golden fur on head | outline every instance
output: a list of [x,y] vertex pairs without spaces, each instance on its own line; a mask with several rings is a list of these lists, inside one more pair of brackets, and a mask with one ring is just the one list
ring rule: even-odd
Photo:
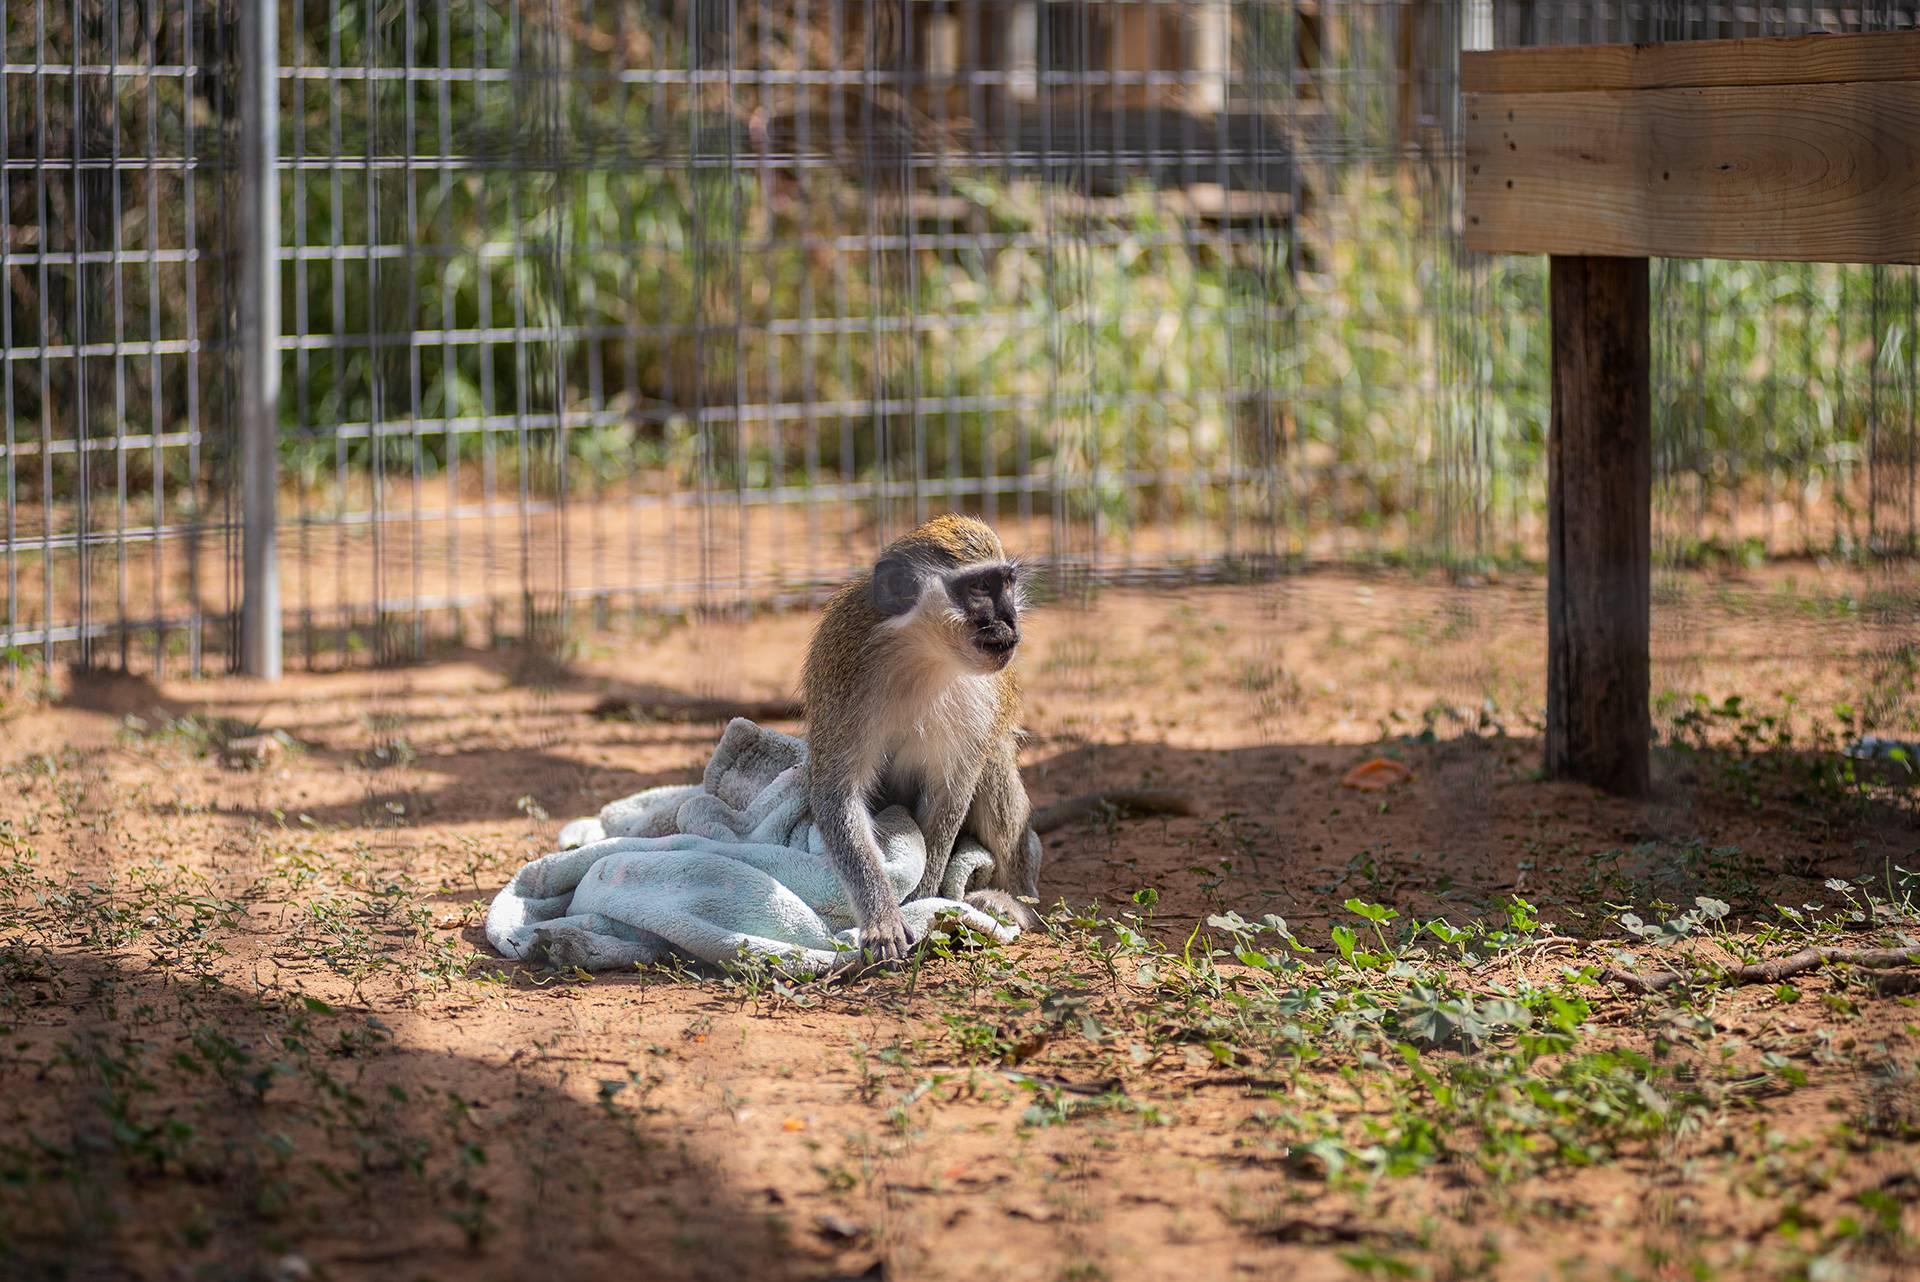
[[942,562],[957,565],[1006,559],[1003,547],[996,533],[986,523],[975,518],[956,514],[948,514],[934,518],[898,539],[887,548],[885,554],[903,556],[919,562]]

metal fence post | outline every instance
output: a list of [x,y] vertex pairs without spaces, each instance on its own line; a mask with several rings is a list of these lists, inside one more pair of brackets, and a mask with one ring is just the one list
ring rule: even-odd
[[243,548],[243,589],[241,615],[241,670],[248,675],[277,680],[282,670],[282,642],[276,538],[277,460],[280,368],[279,229],[277,22],[278,0],[241,0],[239,26],[241,67],[241,243],[239,329]]

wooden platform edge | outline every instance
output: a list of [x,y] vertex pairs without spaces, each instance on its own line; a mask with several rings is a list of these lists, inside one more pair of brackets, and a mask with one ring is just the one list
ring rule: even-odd
[[1790,37],[1641,44],[1566,46],[1462,52],[1460,82],[1463,93],[1538,93],[1840,83],[1844,82],[1920,80],[1920,29],[1898,32],[1830,34]]
[[1612,91],[1464,95],[1464,245],[1477,252],[1869,263],[1920,262],[1920,77],[1912,81]]

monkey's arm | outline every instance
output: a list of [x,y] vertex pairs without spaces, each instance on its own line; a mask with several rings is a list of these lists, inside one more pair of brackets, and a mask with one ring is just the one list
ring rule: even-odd
[[913,814],[925,840],[927,859],[923,874],[915,893],[916,898],[937,894],[943,882],[954,848],[967,821],[973,790],[964,781],[956,787],[943,782],[928,782],[920,785]]
[[1038,913],[1020,898],[1037,899],[1041,848],[1029,824],[1030,806],[1019,771],[1015,744],[1010,736],[991,754],[976,785],[966,826],[994,858],[991,888],[968,894],[967,902],[1011,921],[1025,930],[1040,925]]
[[884,872],[883,859],[865,801],[850,788],[822,788],[816,784],[812,789],[813,817],[861,929],[861,949],[882,962],[903,958],[913,944]]
[[1038,862],[1026,838],[1032,809],[1018,767],[1016,743],[1009,735],[990,753],[974,790],[966,826],[995,859],[992,886],[1019,895],[1038,897]]

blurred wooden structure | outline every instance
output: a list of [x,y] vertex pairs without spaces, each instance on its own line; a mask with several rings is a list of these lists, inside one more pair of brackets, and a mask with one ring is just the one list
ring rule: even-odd
[[1178,216],[1213,223],[1284,221],[1300,214],[1311,190],[1330,181],[1323,171],[1362,161],[1445,153],[1453,101],[1452,53],[1461,38],[1461,8],[1431,0],[1343,8],[1311,0],[881,0],[865,5],[738,7],[730,27],[713,0],[667,0],[691,34],[700,66],[794,77],[729,99],[719,81],[706,84],[716,116],[735,111],[737,122],[702,128],[700,144],[714,154],[779,157],[809,150],[832,152],[881,190],[915,189],[895,205],[925,219],[942,219],[958,197],[937,193],[942,156],[1076,189],[1092,201],[1144,188],[1177,195]]

